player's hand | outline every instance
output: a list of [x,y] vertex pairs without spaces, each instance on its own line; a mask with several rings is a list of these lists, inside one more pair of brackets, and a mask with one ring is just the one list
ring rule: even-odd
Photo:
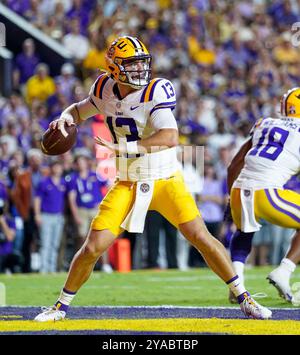
[[74,120],[72,116],[70,115],[64,115],[59,118],[53,121],[49,124],[49,128],[53,129],[53,130],[57,129],[59,130],[63,130],[65,125],[65,122],[68,126],[72,126],[70,125],[74,124]]
[[119,153],[119,147],[118,145],[104,139],[98,136],[96,137],[94,137],[96,143],[109,149],[113,151],[114,152]]

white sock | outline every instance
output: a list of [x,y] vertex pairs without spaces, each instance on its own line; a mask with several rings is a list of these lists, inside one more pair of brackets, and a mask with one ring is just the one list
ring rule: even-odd
[[65,289],[62,289],[59,297],[58,300],[55,305],[58,309],[65,311],[67,311],[68,307],[72,301],[76,294],[76,292],[71,292]]
[[239,277],[240,281],[241,284],[244,285],[244,272],[245,264],[239,261],[233,261],[233,265],[236,272]]
[[246,290],[243,284],[241,283],[238,275],[237,275],[230,280],[226,282],[230,289],[236,297],[244,293],[246,293]]

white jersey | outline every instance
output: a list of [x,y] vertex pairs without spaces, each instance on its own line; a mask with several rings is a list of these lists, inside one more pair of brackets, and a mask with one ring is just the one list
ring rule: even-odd
[[245,157],[245,161],[244,166],[240,174],[232,187],[243,188],[254,188],[255,190],[269,188],[275,188],[282,189],[284,184],[294,175],[300,172],[300,119],[287,117],[275,118],[271,118],[259,119],[251,131],[252,137],[252,147]]
[[[177,125],[175,119],[171,120],[158,120],[158,112],[167,109],[174,109],[176,104],[176,97],[174,88],[170,81],[160,78],[153,79],[146,87],[131,93],[122,99],[120,96],[116,82],[106,74],[101,74],[92,87],[89,94],[91,102],[96,106],[100,113],[105,116],[105,122],[111,134],[112,141],[116,144],[120,144],[124,141],[131,142],[147,138],[162,128],[170,128],[177,129]],[[116,161],[119,179],[129,181],[144,181],[170,177],[178,169],[176,151],[176,147],[152,153],[130,156],[117,156]]]

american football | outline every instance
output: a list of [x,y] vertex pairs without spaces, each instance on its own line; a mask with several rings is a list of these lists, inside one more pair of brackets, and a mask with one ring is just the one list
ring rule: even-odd
[[41,142],[41,149],[44,154],[49,155],[59,155],[64,153],[71,149],[76,141],[77,135],[77,128],[75,124],[70,125],[69,127],[66,123],[63,130],[56,129],[54,130],[50,128],[43,134]]

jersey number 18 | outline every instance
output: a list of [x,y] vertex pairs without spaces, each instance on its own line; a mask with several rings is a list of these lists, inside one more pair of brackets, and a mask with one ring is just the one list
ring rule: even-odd
[[[273,127],[269,132],[269,128],[264,128],[261,136],[259,140],[257,145],[253,148],[251,150],[249,154],[253,156],[257,155],[264,158],[272,160],[276,160],[283,150],[283,147],[288,137],[289,132],[285,130],[278,127]],[[266,136],[268,141],[265,145],[264,143]]]

